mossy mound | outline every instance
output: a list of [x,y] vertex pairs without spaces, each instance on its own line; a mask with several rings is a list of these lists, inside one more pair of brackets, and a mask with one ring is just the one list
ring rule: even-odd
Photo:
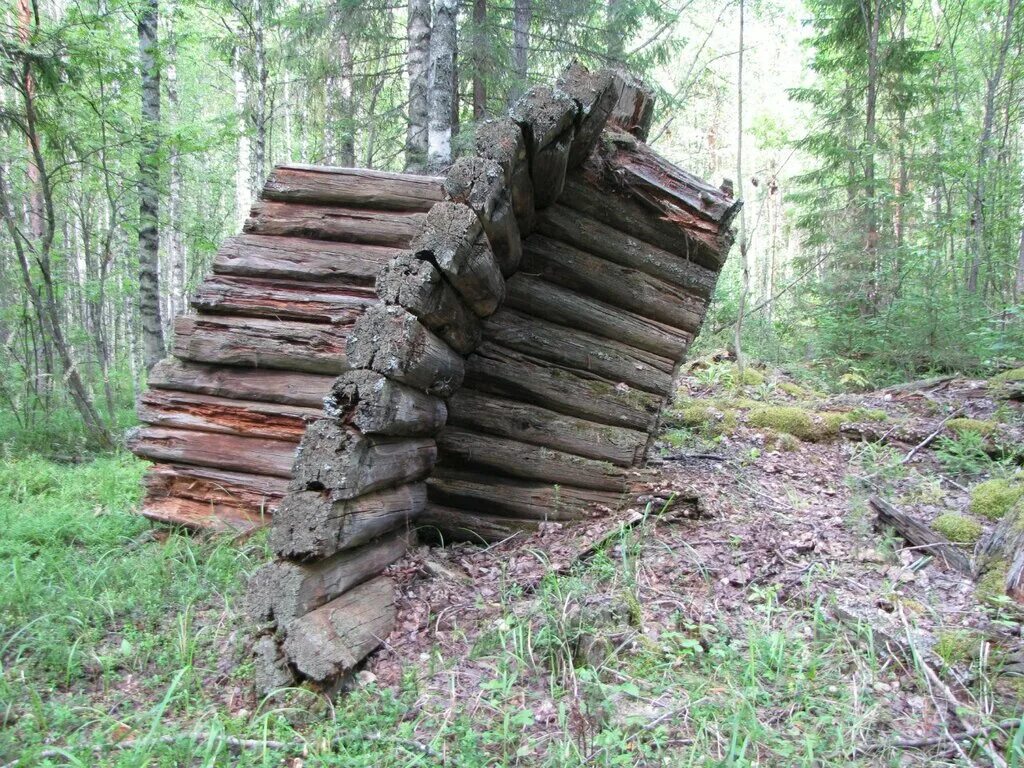
[[979,601],[995,598],[1000,598],[1006,596],[1006,581],[1009,569],[1006,561],[998,561],[991,564],[976,584],[975,595]]
[[973,433],[985,437],[992,435],[996,431],[996,426],[993,422],[969,418],[954,418],[947,421],[947,426],[956,436],[961,436],[966,433]]
[[794,383],[783,381],[776,384],[779,390],[795,398],[804,399],[810,397],[810,392],[804,388]]
[[873,409],[861,407],[856,407],[849,414],[849,421],[853,422],[862,421],[883,422],[888,421],[889,416],[886,411],[879,409]]
[[974,514],[994,521],[1002,518],[1019,499],[1024,498],[1024,485],[1013,483],[1003,478],[996,478],[978,484],[971,488],[970,495],[969,510]]
[[951,542],[963,544],[973,544],[981,538],[983,531],[983,526],[977,521],[969,517],[955,513],[947,513],[939,516],[932,523],[932,529],[944,536]]
[[778,432],[771,430],[766,430],[765,441],[765,448],[785,452],[791,452],[797,450],[800,445],[800,440],[790,434],[783,432]]
[[989,380],[991,384],[997,385],[1015,382],[1024,382],[1024,367],[1003,371],[1002,373],[995,375]]
[[939,633],[935,644],[931,650],[948,665],[969,662],[978,656],[981,649],[981,638],[979,634],[966,630],[948,630]]
[[793,406],[765,406],[751,410],[748,421],[752,426],[769,429],[788,434],[806,442],[816,442],[838,434],[840,426],[849,420],[849,414],[838,412],[817,413]]
[[677,409],[671,421],[709,437],[715,437],[732,432],[736,428],[737,418],[733,411],[726,409],[719,409],[702,403],[690,402]]
[[741,384],[745,386],[758,386],[765,383],[765,375],[749,365],[745,365],[742,377],[742,381],[740,380],[739,369],[736,364],[732,364],[729,369],[733,384]]

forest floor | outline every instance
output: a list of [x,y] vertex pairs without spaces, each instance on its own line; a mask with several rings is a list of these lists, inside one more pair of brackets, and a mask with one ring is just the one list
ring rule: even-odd
[[262,536],[241,542],[154,530],[133,515],[142,463],[122,455],[68,467],[30,457],[0,464],[0,760],[29,765],[546,766],[585,765],[1024,765],[1024,657],[1020,606],[877,526],[869,498],[875,495],[923,521],[971,541],[992,526],[978,488],[1018,487],[1017,464],[1007,457],[1020,449],[1024,409],[981,380],[950,379],[862,394],[822,395],[777,372],[754,370],[739,387],[735,367],[709,358],[690,369],[649,471],[640,473],[620,515],[485,546],[419,547],[392,568],[402,591],[397,629],[335,704],[310,690],[288,689],[260,701],[253,692],[248,652],[252,640],[240,604],[246,574],[267,556]]

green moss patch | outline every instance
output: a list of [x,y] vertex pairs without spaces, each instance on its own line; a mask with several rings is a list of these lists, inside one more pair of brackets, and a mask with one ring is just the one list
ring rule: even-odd
[[808,398],[811,393],[804,388],[794,383],[784,381],[778,383],[777,388],[783,392],[795,398],[801,399]]
[[765,375],[758,370],[748,365],[744,367],[742,382],[740,379],[738,366],[734,364],[730,365],[730,372],[733,383],[737,383],[746,386],[759,386],[765,382]]
[[697,431],[706,436],[713,437],[730,433],[735,429],[737,422],[736,413],[727,409],[719,409],[702,403],[692,402],[678,409],[674,415],[673,421],[689,429]]
[[991,384],[998,385],[1013,382],[1019,382],[1024,381],[1024,367],[1008,370],[994,376],[989,380]]
[[816,442],[837,434],[841,425],[850,419],[848,413],[832,412],[817,413],[793,406],[765,406],[751,410],[748,421],[752,426],[769,429],[788,434],[806,442]]
[[983,437],[987,437],[994,433],[996,429],[996,425],[992,422],[970,418],[955,418],[947,421],[947,426],[956,436],[961,436],[966,433],[973,433]]
[[1024,498],[1024,486],[998,477],[978,484],[971,489],[970,494],[969,510],[974,514],[992,520],[1000,520],[1020,498]]
[[969,517],[955,513],[946,513],[936,518],[933,522],[931,527],[937,532],[944,536],[951,542],[963,544],[972,544],[979,540],[983,532],[983,527],[979,522]]
[[1005,585],[1008,572],[1007,562],[999,560],[991,564],[976,584],[975,594],[979,601],[996,598],[1000,598],[1006,595]]

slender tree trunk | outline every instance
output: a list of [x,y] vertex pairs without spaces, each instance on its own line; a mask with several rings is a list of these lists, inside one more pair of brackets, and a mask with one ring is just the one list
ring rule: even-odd
[[514,0],[513,25],[513,86],[510,92],[509,103],[514,103],[524,92],[529,79],[528,66],[528,59],[530,40],[530,28],[532,23],[533,11],[532,0]]
[[248,215],[252,202],[252,196],[249,184],[250,143],[246,118],[247,106],[247,88],[241,60],[242,56],[241,46],[236,45],[233,50],[232,62],[236,119],[236,129],[238,134],[235,179],[236,218],[239,229]]
[[[742,384],[744,375],[745,357],[742,350],[742,334],[746,305],[750,283],[747,235],[745,229],[745,217],[744,208],[740,207],[738,236],[741,260],[741,288],[738,305],[737,318],[734,330],[734,349],[738,372],[738,383]],[[745,182],[743,167],[743,84],[744,54],[745,0],[739,0],[739,24],[737,90],[737,191],[742,199]]]
[[867,33],[867,81],[865,111],[864,165],[865,219],[865,250],[868,274],[867,303],[870,312],[876,310],[878,300],[879,246],[878,216],[876,194],[876,171],[875,150],[877,127],[877,99],[879,80],[879,48],[883,0],[861,0],[861,6]]
[[473,41],[473,61],[474,65],[473,80],[473,118],[478,121],[484,119],[487,113],[486,78],[489,73],[489,47],[486,28],[487,20],[487,0],[474,0],[473,9],[474,36]]
[[430,0],[409,0],[407,32],[408,43],[407,64],[409,83],[408,121],[405,152],[406,158],[406,171],[419,173],[425,169],[428,143],[431,13]]
[[165,348],[161,315],[159,269],[159,181],[160,73],[157,57],[158,0],[147,0],[138,22],[140,69],[142,80],[142,142],[139,164],[140,223],[139,228],[139,308],[143,337],[144,364],[147,371],[165,355]]
[[452,155],[453,94],[455,81],[454,60],[456,40],[456,20],[458,5],[456,0],[435,0],[433,12],[433,25],[430,38],[430,70],[427,162],[428,170],[434,173],[440,172],[451,163]]
[[[186,252],[183,235],[183,203],[182,199],[183,183],[181,154],[176,144],[171,149],[169,157],[169,204],[167,250],[169,265],[169,283],[167,287],[168,301],[168,321],[172,321],[184,309],[185,299]],[[176,44],[174,38],[172,23],[172,14],[168,14],[166,29],[168,33],[167,48],[167,98],[172,120],[176,122],[179,118],[180,113],[176,66]]]
[[327,96],[326,103],[328,114],[325,142],[326,159],[329,164],[351,167],[355,166],[355,122],[353,94],[354,65],[348,33],[342,27],[344,20],[334,19],[334,50],[338,59],[332,64],[332,74],[326,81]]
[[255,196],[262,187],[266,172],[268,111],[268,65],[265,44],[263,0],[252,0],[252,31],[255,74],[256,78],[251,115],[253,123],[253,135],[250,180],[250,193]]
[[[1018,248],[1018,255],[1014,285],[1014,291],[1013,295],[1014,303],[1019,303],[1024,295],[1024,224],[1022,223],[1019,237]],[[1024,184],[1022,182],[1020,205],[1019,212],[1020,220],[1024,222]]]

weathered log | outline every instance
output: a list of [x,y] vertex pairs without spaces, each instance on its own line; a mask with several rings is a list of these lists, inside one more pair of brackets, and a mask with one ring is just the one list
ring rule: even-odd
[[175,322],[174,356],[187,360],[261,368],[274,368],[314,373],[339,374],[349,369],[346,359],[346,328],[333,325],[230,316],[179,316]]
[[488,544],[508,539],[518,534],[535,532],[539,527],[542,521],[495,516],[482,513],[477,513],[433,503],[428,503],[424,512],[417,522],[417,529],[421,535],[427,538],[437,539],[444,543],[455,541],[468,541],[481,544]]
[[639,79],[622,71],[615,71],[614,76],[615,81],[614,88],[618,96],[608,121],[643,141],[647,139],[653,118],[654,96],[650,89]]
[[507,285],[506,306],[534,316],[610,339],[614,339],[635,348],[677,360],[683,357],[693,337],[689,333],[641,316],[520,272],[511,278]]
[[345,168],[298,164],[286,164],[275,167],[264,185],[261,195],[264,199],[277,201],[362,207],[381,210],[415,211],[426,212],[434,203],[443,199],[442,178],[354,168]]
[[525,139],[534,191],[534,207],[539,210],[558,200],[563,188],[570,149],[574,135],[574,126],[577,115],[577,105],[569,96],[546,86],[537,86],[527,93],[512,107],[511,116],[520,125]]
[[387,532],[404,526],[422,512],[426,502],[426,485],[421,482],[386,489],[349,500],[332,501],[327,493],[311,491],[289,493],[275,510],[269,541],[271,549],[280,557],[296,560],[308,560],[328,557],[339,551],[364,544]]
[[536,231],[552,239],[561,241],[578,249],[613,262],[621,266],[637,270],[693,293],[705,299],[710,296],[717,282],[718,273],[637,239],[606,224],[561,205],[556,204],[545,210],[538,220]]
[[223,470],[205,466],[192,466],[184,464],[154,464],[144,476],[143,482],[147,492],[147,500],[170,499],[183,499],[213,507],[226,507],[235,508],[260,517],[269,516],[285,496],[288,484],[287,480],[279,477]]
[[565,484],[581,488],[610,491],[624,491],[625,476],[623,470],[608,463],[578,456],[549,448],[493,436],[457,427],[446,427],[437,437],[438,449],[443,461],[450,466],[478,466],[504,475],[548,483]]
[[512,309],[501,309],[484,323],[484,338],[505,347],[576,370],[591,372],[617,383],[623,382],[630,386],[659,395],[666,395],[671,389],[675,364],[672,359],[630,347],[622,343],[529,316]]
[[445,180],[445,188],[448,198],[453,202],[467,205],[476,213],[503,275],[507,277],[517,270],[522,253],[521,238],[501,166],[494,160],[474,156],[460,158],[449,171]]
[[970,576],[972,571],[969,559],[943,536],[931,530],[928,526],[911,516],[902,513],[889,503],[876,496],[869,498],[869,504],[876,511],[877,524],[882,527],[891,527],[913,548],[926,551],[939,557],[947,566]]
[[410,247],[421,256],[428,255],[474,312],[481,317],[489,316],[500,304],[504,297],[504,280],[500,269],[488,245],[479,220],[468,206],[456,203],[445,202],[436,204],[428,214],[423,228]]
[[428,481],[428,501],[475,512],[522,519],[563,521],[581,519],[618,506],[623,498],[621,493],[578,488],[507,478],[500,478],[488,473],[478,473],[453,468],[440,463]]
[[405,248],[421,227],[425,214],[416,212],[383,211],[263,201],[254,204],[243,229],[246,234],[278,235]]
[[432,435],[445,425],[447,411],[444,401],[398,383],[376,372],[365,370],[355,370],[343,375],[335,383],[325,402],[325,414],[343,424],[353,426],[365,434],[376,434],[396,436],[415,436]]
[[1024,497],[1015,502],[981,543],[979,561],[982,572],[992,572],[996,574],[1003,574],[1003,590],[1017,601],[1024,601]]
[[283,478],[290,478],[297,445],[291,441],[158,427],[141,427],[133,430],[128,437],[127,445],[132,452],[142,457],[162,462],[191,464]]
[[576,455],[609,462],[622,467],[636,466],[642,459],[649,436],[644,432],[612,426],[565,415],[537,406],[463,388],[449,400],[449,424],[571,453]]
[[605,70],[590,72],[577,62],[573,62],[559,77],[556,83],[556,89],[573,99],[577,107],[574,137],[568,160],[569,169],[575,168],[592,152],[614,108],[619,96],[611,71]]
[[253,646],[254,666],[254,685],[258,696],[265,697],[278,690],[294,686],[297,682],[297,678],[289,666],[279,639],[272,634],[265,634],[256,639]]
[[475,389],[514,399],[526,401],[561,413],[607,424],[647,431],[653,427],[664,398],[585,372],[569,369],[485,341],[467,360],[466,384]]
[[398,254],[398,248],[340,242],[318,241],[305,238],[243,234],[224,240],[215,257],[212,270],[215,274],[280,279],[317,281],[372,287],[375,277],[381,266]]
[[433,440],[422,438],[395,438],[364,435],[356,430],[339,425],[334,420],[324,419],[311,424],[304,435],[295,459],[290,491],[328,491],[333,501],[349,499],[374,491],[423,479],[430,471],[436,459],[436,446]]
[[335,376],[266,369],[237,368],[182,361],[171,356],[161,361],[150,371],[148,383],[151,388],[186,391],[215,396],[319,408],[335,380]]
[[464,376],[464,363],[462,358],[422,324],[410,313],[400,307],[378,305],[368,310],[355,325],[348,340],[347,355],[353,367],[370,369],[427,393],[446,396],[460,387]]
[[265,318],[298,320],[306,322],[348,325],[354,322],[366,307],[376,303],[377,299],[373,289],[273,279],[212,275],[201,283],[191,301],[192,306],[201,312]]
[[138,400],[136,409],[140,421],[157,426],[249,436],[257,436],[295,442],[299,441],[307,425],[322,415],[320,409],[244,400],[240,400],[154,388],[143,393]]
[[329,682],[350,671],[366,656],[381,644],[393,629],[396,615],[394,582],[388,577],[379,577],[362,584],[312,612],[292,621],[287,628],[287,636],[284,647],[287,658],[302,675],[316,682],[323,683]]
[[144,500],[140,510],[142,516],[157,523],[200,531],[208,531],[238,534],[245,533],[263,527],[269,521],[271,510],[262,511],[242,506],[219,504],[189,499],[170,497],[162,497]]
[[383,268],[377,278],[376,288],[383,301],[403,307],[413,314],[430,330],[434,332],[458,352],[465,354],[473,350],[480,342],[480,320],[462,301],[431,261],[419,258],[415,253],[407,250]]
[[333,600],[357,585],[377,575],[405,554],[409,547],[410,533],[402,530],[356,548],[339,552],[330,557],[306,564],[283,561],[274,561],[264,565],[254,572],[249,581],[246,598],[246,609],[254,622],[274,622],[283,630],[293,620]]
[[480,157],[496,161],[504,172],[520,234],[524,237],[532,231],[535,217],[534,204],[534,190],[530,175],[525,143],[522,132],[518,125],[511,119],[485,121],[477,126],[475,137],[477,153]]
[[705,300],[686,290],[634,269],[625,267],[539,234],[535,234],[525,243],[522,270],[551,282],[693,334],[699,330],[707,305]]

